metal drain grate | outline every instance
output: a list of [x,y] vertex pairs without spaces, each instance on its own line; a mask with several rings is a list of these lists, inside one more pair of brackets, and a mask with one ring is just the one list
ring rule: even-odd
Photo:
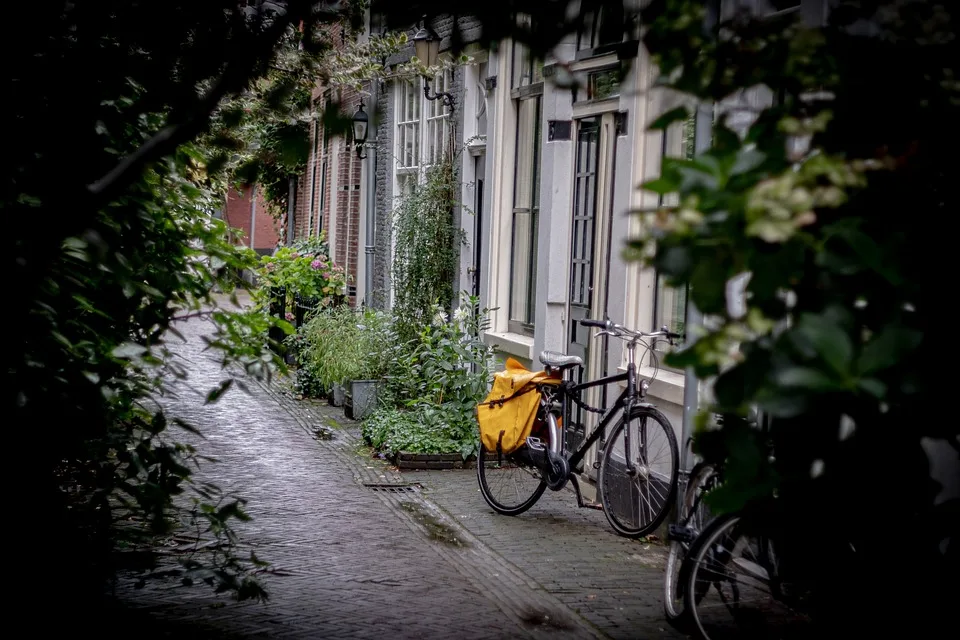
[[420,486],[416,484],[390,484],[364,483],[364,486],[372,490],[377,491],[393,493],[412,493],[419,492]]

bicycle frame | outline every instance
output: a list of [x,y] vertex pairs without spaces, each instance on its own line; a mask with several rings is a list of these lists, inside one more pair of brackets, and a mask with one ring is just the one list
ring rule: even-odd
[[[568,424],[573,407],[571,401],[590,411],[602,413],[599,423],[573,452],[568,450],[564,438],[562,453],[567,460],[571,469],[576,469],[592,445],[605,436],[608,425],[622,410],[628,417],[634,406],[649,405],[644,400],[646,390],[645,385],[638,385],[636,367],[634,360],[635,343],[627,342],[630,356],[626,372],[577,384],[565,379],[555,390],[561,397],[561,414],[564,424]],[[610,409],[593,407],[581,400],[584,391],[591,388],[627,381],[626,388],[622,391]],[[624,429],[626,451],[630,451],[630,429]],[[627,468],[629,473],[634,473],[637,469],[628,455]],[[543,405],[549,405],[555,399],[544,397]],[[645,448],[645,442],[640,445]]]

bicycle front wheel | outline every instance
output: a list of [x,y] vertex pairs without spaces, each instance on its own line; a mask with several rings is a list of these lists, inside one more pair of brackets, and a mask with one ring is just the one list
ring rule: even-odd
[[789,640],[809,637],[812,628],[809,616],[797,610],[783,594],[792,591],[779,575],[778,558],[771,540],[766,537],[753,535],[738,514],[726,514],[713,519],[691,546],[681,574],[684,585],[685,608],[690,617],[692,630],[703,640],[764,640],[771,638]]
[[[668,419],[652,406],[635,407],[629,415],[621,418],[603,449],[599,473],[598,490],[606,518],[617,533],[627,537],[640,537],[651,533],[662,523],[670,509],[676,495],[679,469],[679,455],[675,433]],[[626,435],[629,429],[629,451]]]
[[689,475],[677,518],[677,524],[685,530],[686,538],[671,540],[664,582],[665,593],[664,602],[665,615],[670,622],[678,620],[684,613],[684,592],[680,578],[682,564],[693,541],[703,529],[711,516],[703,498],[719,482],[718,474],[715,466],[705,462],[698,462]]

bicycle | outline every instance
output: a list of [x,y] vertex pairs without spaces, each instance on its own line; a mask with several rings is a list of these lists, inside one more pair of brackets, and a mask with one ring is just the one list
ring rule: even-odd
[[[649,333],[631,330],[607,320],[580,320],[582,325],[602,329],[594,337],[606,335],[624,340],[628,351],[627,372],[576,384],[567,375],[584,364],[580,357],[545,351],[539,357],[549,374],[560,377],[559,382],[537,385],[541,396],[533,432],[518,450],[507,455],[489,451],[481,444],[477,467],[478,480],[484,499],[497,513],[514,516],[523,513],[536,503],[547,488],[558,492],[571,480],[579,507],[601,508],[615,532],[625,537],[641,537],[654,531],[667,516],[677,491],[679,456],[675,433],[668,419],[645,399],[649,384],[648,380],[637,381],[636,348],[638,343],[651,352],[652,346],[647,340],[666,339],[671,345],[682,336],[665,329]],[[574,404],[587,411],[601,415],[598,425],[574,448],[563,435],[562,425],[568,423]],[[584,501],[576,474],[582,473],[584,459],[589,449],[599,441],[599,457],[593,468],[599,469],[598,483],[599,505]],[[587,389],[620,382],[627,383],[611,408],[591,407],[581,397]],[[505,484],[512,494],[507,499],[494,496],[494,488]],[[608,425],[619,416],[608,441],[606,434]],[[495,453],[497,463],[489,469],[485,461]],[[516,479],[511,483],[502,482],[511,473]]]
[[[685,481],[683,495],[677,506],[677,521],[669,526],[667,536],[670,546],[664,580],[664,613],[668,621],[676,627],[683,629],[689,621],[685,601],[685,580],[687,559],[691,550],[705,528],[711,524],[712,515],[704,502],[705,496],[722,483],[722,469],[721,465],[699,460],[689,472],[681,471],[680,475]],[[747,421],[755,427],[763,428],[766,419],[753,411]],[[723,416],[718,414],[713,417],[719,426],[723,424]],[[690,447],[691,440],[686,444]]]
[[677,523],[669,525],[668,538],[670,545],[664,583],[664,613],[669,622],[674,623],[684,616],[684,592],[680,578],[681,570],[690,548],[710,519],[709,511],[703,501],[705,495],[721,483],[720,469],[713,464],[701,461],[696,464],[690,472],[681,472],[681,476],[686,476],[683,496],[678,506]]
[[703,640],[719,640],[723,638],[759,638],[808,637],[814,625],[813,592],[804,568],[805,560],[794,560],[792,568],[785,566],[784,555],[789,559],[795,554],[782,552],[781,534],[773,523],[777,519],[762,511],[754,511],[750,513],[730,513],[713,518],[690,546],[680,577],[683,584],[685,616],[689,619],[690,630]]

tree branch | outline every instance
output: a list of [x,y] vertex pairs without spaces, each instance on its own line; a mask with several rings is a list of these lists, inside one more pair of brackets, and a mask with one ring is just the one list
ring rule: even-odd
[[87,196],[93,200],[94,207],[110,201],[139,176],[146,165],[173,152],[177,147],[195,137],[209,122],[211,116],[223,98],[244,88],[255,74],[258,64],[264,61],[272,52],[277,42],[292,22],[322,15],[327,21],[338,15],[326,7],[313,12],[310,0],[290,0],[286,5],[286,11],[265,13],[263,5],[258,9],[259,23],[268,25],[259,35],[253,36],[253,42],[248,42],[246,37],[236,38],[241,41],[224,57],[228,60],[225,70],[202,97],[180,117],[172,113],[169,124],[133,152],[121,159],[117,165],[97,180],[87,186]]

